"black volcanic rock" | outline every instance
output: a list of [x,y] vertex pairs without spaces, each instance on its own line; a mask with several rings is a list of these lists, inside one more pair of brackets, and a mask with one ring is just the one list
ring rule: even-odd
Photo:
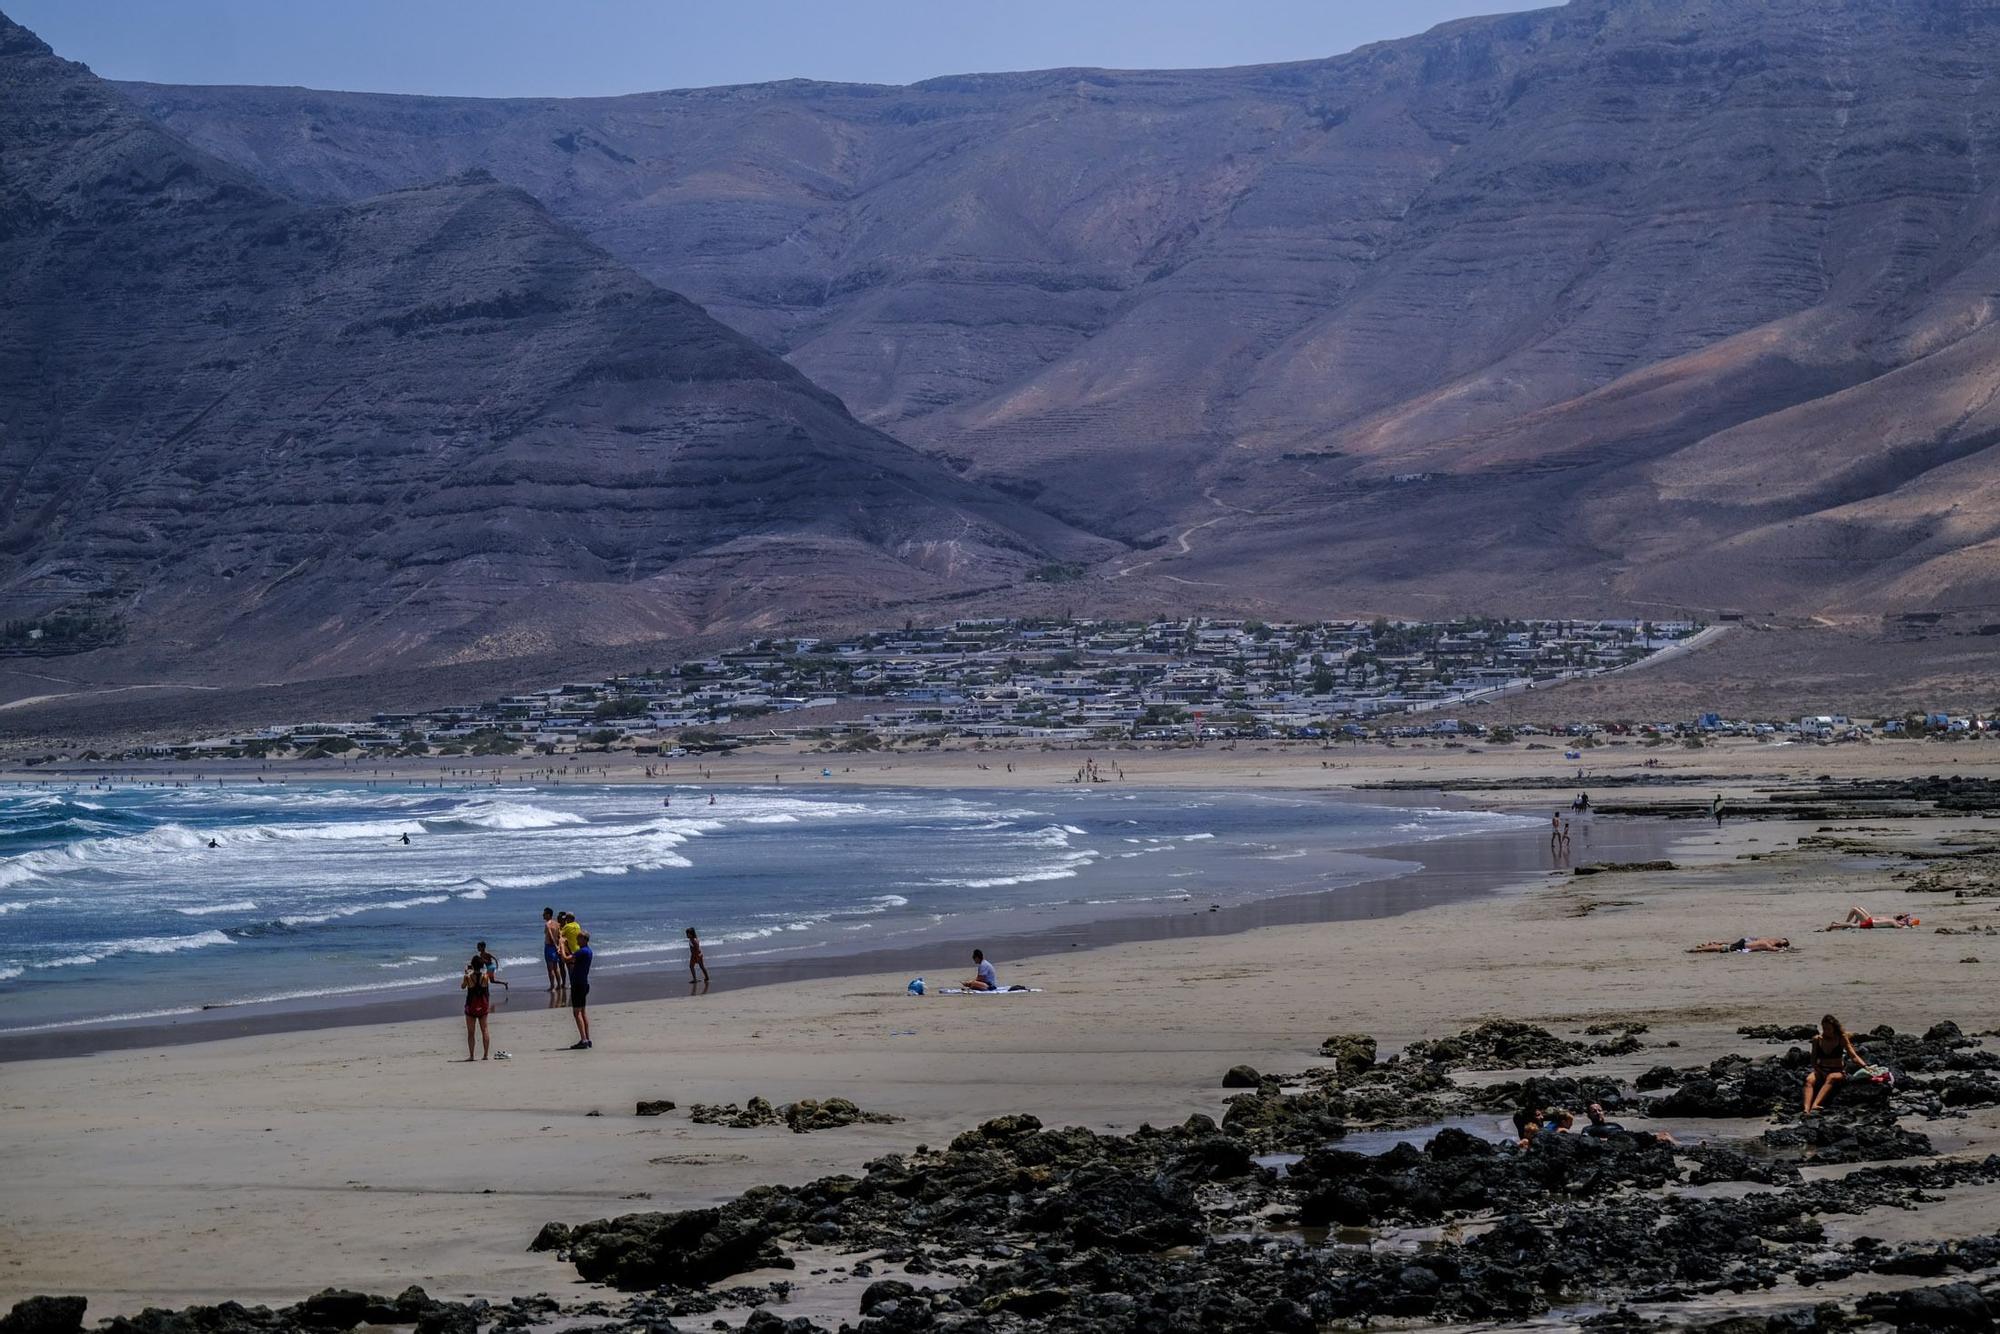
[[1986,80],[2000,58],[2000,10],[1972,0],[1577,0],[1555,8],[1464,20],[1326,60],[1196,71],[1061,70],[948,77],[900,88],[799,82],[579,100],[394,97],[291,89],[128,87],[134,101],[213,152],[303,195],[350,200],[480,167],[530,192],[609,249],[784,355],[874,422],[1092,522],[1164,543],[1103,596],[1145,585],[1180,596],[1340,613],[1398,598],[1568,613],[1580,602],[1778,608],[1988,605],[2000,598],[2000,567],[1979,554],[2000,532],[1992,487],[2000,405],[1983,387],[2000,345],[1994,308],[2000,134]]
[[1018,502],[968,483],[851,417],[836,398],[683,298],[657,288],[551,217],[528,194],[476,169],[353,203],[304,207],[173,137],[81,67],[57,59],[27,30],[0,17],[0,265],[9,296],[0,311],[0,605],[10,617],[77,607],[125,625],[128,656],[316,675],[395,662],[508,657],[575,643],[613,643],[810,611],[823,615],[1010,581],[1055,554],[1106,551]]

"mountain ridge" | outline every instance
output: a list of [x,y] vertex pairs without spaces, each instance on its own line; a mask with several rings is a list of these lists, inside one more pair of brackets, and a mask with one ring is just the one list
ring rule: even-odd
[[0,14],[0,262],[12,297],[0,321],[0,609],[11,619],[75,610],[125,626],[124,644],[92,655],[138,675],[184,666],[234,680],[519,657],[736,630],[802,614],[849,615],[1009,584],[1052,558],[1098,558],[1117,549],[947,470],[851,416],[837,397],[675,293],[654,286],[558,220],[527,192],[472,167],[350,203],[303,205],[180,141]]
[[126,87],[138,106],[265,178],[336,197],[411,173],[480,164],[521,186],[640,270],[682,287],[887,430],[1082,526],[1150,548],[1104,566],[1093,592],[1252,599],[1283,612],[1498,604],[1521,612],[1678,606],[1842,615],[2000,603],[2000,464],[1982,354],[2000,286],[2000,114],[1979,91],[2000,53],[2000,13],[1969,0],[1776,0],[1740,7],[1699,0],[1580,0],[1559,8],[1464,20],[1327,59],[1203,71],[1062,70],[943,78],[905,87],[792,83],[565,101]]

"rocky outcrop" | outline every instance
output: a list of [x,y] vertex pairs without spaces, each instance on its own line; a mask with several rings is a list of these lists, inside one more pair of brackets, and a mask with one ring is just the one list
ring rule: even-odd
[[59,60],[29,32],[0,16],[0,274],[0,611],[11,617],[76,608],[123,627],[122,662],[207,668],[217,677],[263,680],[496,658],[758,624],[808,606],[819,617],[1014,582],[1060,551],[1083,557],[1110,552],[1015,499],[966,481],[850,415],[837,398],[681,296],[656,286],[554,219],[526,192],[472,169],[351,203],[302,205],[164,131],[81,67]]
[[1984,389],[2000,338],[1989,299],[2000,260],[1990,227],[2000,123],[1981,113],[2000,32],[1990,6],[1845,0],[1577,0],[1283,65],[1188,71],[1062,70],[940,78],[903,88],[803,82],[583,100],[392,97],[290,89],[129,87],[134,102],[229,161],[307,197],[356,199],[481,167],[533,194],[606,247],[786,356],[873,422],[1078,517],[1157,545],[1131,579],[1075,590],[1114,597],[1158,577],[1157,592],[1329,612],[1431,599],[1561,615],[1583,602],[1779,608],[1991,605],[2000,575],[1976,553],[2000,531],[1993,507],[1969,500],[1992,482],[2000,406]]

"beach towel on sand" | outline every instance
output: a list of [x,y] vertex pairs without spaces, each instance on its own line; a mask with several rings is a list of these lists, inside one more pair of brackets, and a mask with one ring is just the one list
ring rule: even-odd
[[937,989],[934,994],[945,995],[1002,996],[1025,994],[1040,994],[1042,989],[1015,985],[988,991],[954,987]]

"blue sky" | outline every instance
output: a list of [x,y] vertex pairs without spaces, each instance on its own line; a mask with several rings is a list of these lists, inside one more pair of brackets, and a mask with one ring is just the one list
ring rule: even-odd
[[1086,65],[1132,68],[1212,66],[1319,58],[1470,15],[1541,6],[1513,0],[924,0],[361,0],[0,0],[0,10],[34,30],[61,55],[85,62],[104,77],[188,83],[295,84],[321,88],[482,96],[580,96],[800,77],[847,81],[903,83],[944,74]]

